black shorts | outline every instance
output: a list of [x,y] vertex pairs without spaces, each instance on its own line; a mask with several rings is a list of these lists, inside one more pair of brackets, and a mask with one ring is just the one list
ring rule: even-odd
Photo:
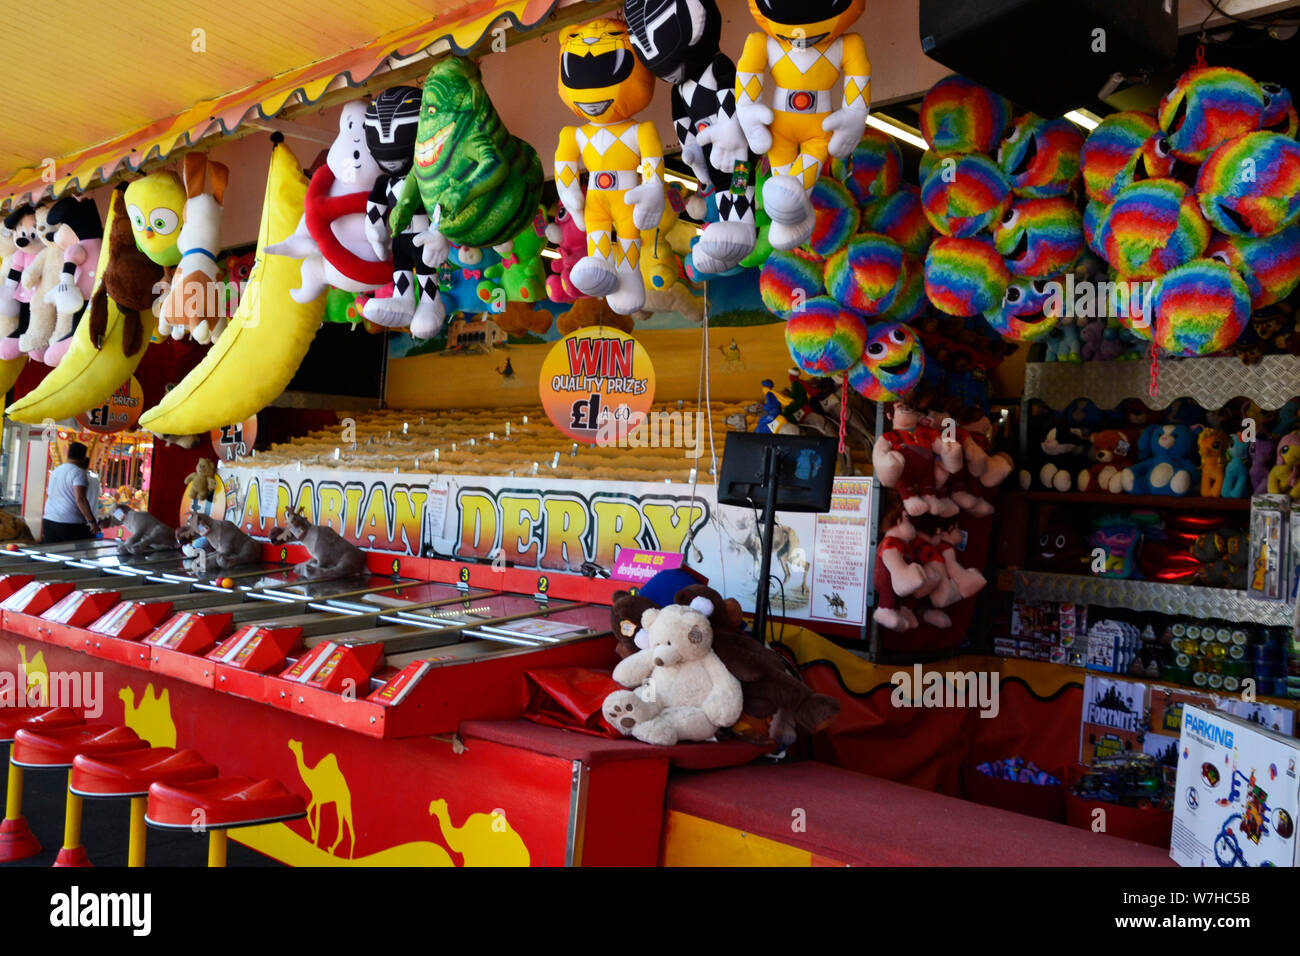
[[68,523],[58,522],[46,519],[42,521],[42,543],[53,543],[88,539],[92,537],[92,531],[87,523]]

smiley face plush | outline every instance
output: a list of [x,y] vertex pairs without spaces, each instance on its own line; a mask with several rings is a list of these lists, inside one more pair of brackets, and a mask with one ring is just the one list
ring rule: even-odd
[[1287,88],[1272,82],[1261,82],[1260,86],[1265,98],[1265,108],[1261,123],[1262,129],[1294,138],[1300,128],[1300,117],[1297,113],[1291,93]]
[[998,306],[983,313],[984,318],[991,328],[1005,339],[1015,342],[1031,342],[1043,338],[1057,326],[1059,319],[1057,313],[1047,314],[1043,311],[1051,298],[1053,281],[1059,284],[1059,279],[1032,279],[1018,275],[1011,280]]
[[868,316],[879,315],[892,306],[903,285],[905,256],[901,246],[889,237],[876,233],[862,233],[853,237],[845,247],[827,260],[825,268],[826,287],[830,295],[845,307]]
[[1184,73],[1160,104],[1158,119],[1174,156],[1188,163],[1200,163],[1223,142],[1259,128],[1265,112],[1265,97],[1257,82],[1244,73],[1231,67],[1193,67]]
[[1089,134],[1082,147],[1081,160],[1085,188],[1089,201],[1111,203],[1120,190],[1140,180],[1167,177],[1172,173],[1175,160],[1154,115],[1137,111],[1121,111],[1107,117]]
[[1036,278],[1062,272],[1073,267],[1083,253],[1084,239],[1082,215],[1072,200],[1066,197],[1017,200],[1008,210],[994,231],[995,246],[1005,259],[1008,270],[1014,275]]
[[1036,198],[1066,195],[1080,176],[1083,134],[1075,125],[1064,119],[1048,121],[1032,113],[1018,118],[1004,137],[998,149],[997,162],[1017,196]]
[[870,401],[894,401],[904,398],[914,390],[923,376],[925,367],[925,353],[917,333],[908,326],[894,323],[881,323],[868,328],[867,341],[860,360],[848,373],[850,386]]
[[845,371],[854,365],[863,352],[866,344],[867,326],[861,318],[843,308],[831,298],[822,296],[810,300],[784,324],[787,346],[793,359],[800,369],[814,376],[823,376]]
[[170,171],[159,171],[132,182],[127,186],[124,198],[131,227],[138,248],[157,265],[169,267],[179,264],[181,257],[178,241],[187,195],[179,179]]
[[1300,218],[1300,143],[1280,133],[1255,131],[1225,142],[1210,154],[1198,173],[1196,185],[1202,211],[1212,226],[1228,235],[1262,237],[1272,235]]
[[1274,235],[1262,238],[1216,235],[1207,249],[1206,256],[1221,261],[1238,272],[1246,283],[1251,295],[1251,309],[1255,310],[1286,299],[1300,283],[1300,225],[1293,225]]
[[968,239],[996,223],[1011,201],[1010,187],[1006,177],[992,160],[980,154],[971,154],[958,157],[946,157],[931,172],[923,184],[921,197],[926,216],[933,228],[945,236]]
[[1158,179],[1133,183],[1118,194],[1097,230],[1095,243],[1104,251],[1106,260],[1120,275],[1133,280],[1153,279],[1201,255],[1209,243],[1210,230],[1195,196],[1183,183],[1173,179]]

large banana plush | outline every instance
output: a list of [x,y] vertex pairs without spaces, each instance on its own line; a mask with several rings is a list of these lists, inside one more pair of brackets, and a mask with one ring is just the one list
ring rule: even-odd
[[[92,299],[103,303],[103,335],[98,345],[92,336],[92,326],[98,331],[100,324],[89,320],[79,323],[64,359],[49,372],[35,389],[9,407],[6,413],[15,421],[32,424],[65,419],[103,403],[135,372],[147,348],[148,340],[156,325],[156,317],[148,310],[138,312],[123,310],[111,296],[103,295],[100,286],[104,281],[111,243],[105,242],[101,249]],[[110,236],[119,203],[116,195],[105,222],[104,234]],[[128,354],[128,346],[135,349]]]
[[247,419],[281,394],[300,365],[323,319],[326,295],[300,305],[288,293],[299,284],[299,259],[265,253],[264,248],[294,233],[303,211],[307,184],[298,161],[282,142],[273,147],[254,265],[234,316],[209,353],[159,404],[142,415],[139,425],[156,434],[190,435]]
[[26,354],[21,354],[17,357],[9,360],[0,360],[0,395],[6,394],[13,387],[25,366],[27,358]]

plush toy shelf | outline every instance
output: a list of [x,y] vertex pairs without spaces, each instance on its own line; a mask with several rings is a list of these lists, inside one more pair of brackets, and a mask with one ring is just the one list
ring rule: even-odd
[[1088,576],[1026,571],[1015,571],[1014,592],[1017,598],[1094,605],[1173,615],[1182,615],[1272,626],[1289,626],[1292,622],[1294,607],[1284,602],[1255,599],[1240,590]]
[[1135,398],[1152,408],[1164,408],[1178,398],[1192,399],[1204,409],[1219,409],[1238,396],[1250,398],[1266,409],[1278,409],[1294,396],[1300,388],[1300,356],[1271,355],[1248,367],[1238,357],[1162,358],[1159,363],[1158,390],[1156,397],[1149,396],[1150,362],[1143,360],[1074,363],[1050,362],[1027,363],[1025,373],[1025,399],[1040,399],[1053,409],[1061,409],[1077,398],[1088,398],[1101,408],[1110,409],[1127,399]]
[[1169,508],[1202,511],[1235,511],[1248,512],[1250,508],[1250,498],[1232,498],[1191,496],[1114,494],[1103,492],[1060,492],[1045,490],[1023,492],[1026,500],[1037,503],[1064,504],[1106,505],[1122,508]]

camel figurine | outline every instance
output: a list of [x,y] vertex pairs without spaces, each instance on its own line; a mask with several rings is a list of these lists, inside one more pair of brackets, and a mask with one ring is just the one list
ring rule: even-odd
[[318,579],[346,577],[363,573],[366,568],[366,554],[360,548],[346,541],[329,527],[312,524],[301,512],[301,506],[287,516],[286,527],[273,529],[270,536],[271,543],[297,542],[302,544],[311,555],[310,559],[295,566],[293,570],[303,578]]
[[345,827],[349,835],[349,860],[354,856],[356,838],[353,822],[350,789],[338,766],[334,753],[328,753],[320,759],[314,767],[307,767],[303,754],[303,747],[301,741],[290,739],[287,746],[294,755],[298,771],[303,783],[312,795],[308,807],[308,821],[313,845],[319,844],[321,808],[331,803],[335,805],[338,822],[336,839],[328,851],[332,856],[342,841]]

